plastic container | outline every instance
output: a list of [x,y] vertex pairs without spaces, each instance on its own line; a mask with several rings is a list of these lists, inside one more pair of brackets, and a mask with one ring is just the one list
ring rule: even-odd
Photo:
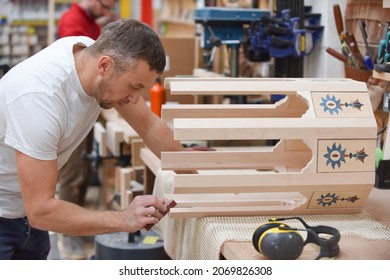
[[150,90],[150,100],[151,108],[152,112],[153,112],[160,117],[161,117],[161,112],[162,106],[165,102],[165,91],[162,85],[161,86],[161,81],[158,77],[154,85]]

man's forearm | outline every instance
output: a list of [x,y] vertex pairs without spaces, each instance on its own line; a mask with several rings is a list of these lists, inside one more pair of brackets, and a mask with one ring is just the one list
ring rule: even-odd
[[180,142],[174,139],[173,133],[165,123],[161,122],[155,122],[153,126],[144,137],[144,141],[148,148],[155,154],[160,158],[162,151],[180,151],[184,149]]

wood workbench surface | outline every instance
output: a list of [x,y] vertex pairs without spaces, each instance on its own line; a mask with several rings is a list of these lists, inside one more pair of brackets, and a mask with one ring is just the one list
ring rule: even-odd
[[[340,247],[340,254],[334,259],[347,260],[390,260],[390,240],[366,240],[360,236],[348,235],[342,235],[341,239],[339,243]],[[370,213],[371,217],[380,223],[390,228],[390,190],[378,189],[374,188],[372,191],[364,208]],[[260,260],[265,259],[262,255],[255,250],[251,242],[226,241],[221,248],[221,252],[224,258],[231,260]],[[314,259],[318,254],[318,247],[315,245],[309,244],[304,247],[303,253],[298,259]]]

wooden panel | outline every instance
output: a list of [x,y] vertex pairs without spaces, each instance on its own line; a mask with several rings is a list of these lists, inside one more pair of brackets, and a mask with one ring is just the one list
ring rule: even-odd
[[[368,140],[318,140],[318,151],[317,160],[318,172],[362,172],[366,171],[375,172],[376,149],[376,139],[372,139]],[[348,176],[352,177],[353,175]]]
[[361,118],[374,117],[371,104],[368,93],[351,93],[329,92],[313,92],[312,94],[316,117],[321,118],[328,117],[335,118],[341,118],[346,117]]
[[341,186],[338,188],[328,189],[326,193],[322,192],[313,192],[313,195],[308,206],[309,209],[345,208],[350,207],[363,207],[368,196],[372,188],[372,185],[367,185],[365,190],[346,190]]
[[197,140],[252,139],[301,139],[328,138],[331,134],[333,139],[342,138],[346,139],[351,138],[364,139],[376,137],[376,123],[374,118],[362,118],[356,119],[352,118],[338,119],[336,123],[333,119],[321,118],[323,119],[276,118],[272,119],[246,118],[239,119],[235,118],[227,119],[206,119],[195,118],[191,119],[174,119],[174,136],[176,140]]
[[214,169],[274,169],[274,166],[287,165],[301,166],[301,168],[305,167],[310,160],[312,155],[310,151],[286,152],[279,153],[275,152],[236,151],[226,152],[228,151],[218,151],[214,152],[210,151],[205,152],[197,151],[195,152],[163,152],[161,157],[162,161],[162,169],[165,170],[169,169],[176,170],[191,170]]

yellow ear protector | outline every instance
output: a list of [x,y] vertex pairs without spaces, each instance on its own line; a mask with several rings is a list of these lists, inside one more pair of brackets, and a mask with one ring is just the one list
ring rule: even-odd
[[[324,257],[332,258],[338,255],[339,251],[339,247],[338,243],[341,237],[339,231],[335,228],[328,226],[318,225],[320,226],[310,226],[299,217],[293,217],[287,218],[270,219],[269,222],[258,227],[253,234],[252,242],[255,249],[269,259],[280,260],[292,260],[298,258],[301,254],[305,245],[309,243],[314,243],[320,247],[320,252],[316,259],[317,260]],[[285,224],[278,221],[290,220],[291,219],[295,219],[300,221],[306,229],[292,228]],[[304,240],[299,231],[306,231],[307,235],[306,240]],[[329,238],[320,237],[319,234],[329,235]]]

